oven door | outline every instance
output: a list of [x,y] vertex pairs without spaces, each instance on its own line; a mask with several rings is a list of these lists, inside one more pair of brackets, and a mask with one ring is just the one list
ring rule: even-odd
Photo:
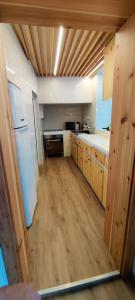
[[48,139],[44,140],[45,152],[45,153],[49,155],[49,154],[53,155],[54,153],[54,155],[58,154],[62,154],[63,152],[63,139],[59,138],[55,138],[57,139]]

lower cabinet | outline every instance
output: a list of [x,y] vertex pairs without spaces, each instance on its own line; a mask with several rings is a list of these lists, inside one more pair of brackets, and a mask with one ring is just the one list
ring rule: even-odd
[[104,207],[105,208],[106,208],[107,188],[108,168],[108,156],[106,156],[100,151],[95,148],[88,145],[81,141],[76,136],[72,136],[71,139],[71,154],[75,162],[83,173],[88,182],[99,199]]
[[103,191],[103,169],[95,159],[92,159],[91,166],[91,185],[94,191],[102,203]]

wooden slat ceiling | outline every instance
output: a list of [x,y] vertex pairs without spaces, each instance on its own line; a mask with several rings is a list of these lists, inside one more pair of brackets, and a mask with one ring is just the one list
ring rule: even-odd
[[[103,54],[104,48],[114,36],[114,33],[102,32],[84,30],[66,29],[65,27],[63,34],[58,68],[57,72],[57,76],[75,76],[84,77],[88,75],[103,58]],[[18,37],[27,57],[31,62],[38,76],[53,76],[56,53],[58,37],[59,27],[45,27],[39,26],[17,25],[12,25]]]

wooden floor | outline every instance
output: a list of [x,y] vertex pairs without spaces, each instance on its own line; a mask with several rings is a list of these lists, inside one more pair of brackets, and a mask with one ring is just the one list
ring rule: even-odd
[[45,165],[44,174],[40,178],[38,186],[38,202],[32,227],[29,230],[29,235],[31,254],[31,275],[36,289],[41,289],[75,281],[105,273],[117,269],[103,239],[104,214],[104,210],[87,182],[78,168],[74,163],[71,158],[56,158],[46,160]]
[[134,286],[119,279],[119,280],[93,287],[93,288],[81,290],[77,292],[67,294],[55,297],[51,297],[45,299],[47,300],[125,300],[134,300],[135,298],[135,288]]

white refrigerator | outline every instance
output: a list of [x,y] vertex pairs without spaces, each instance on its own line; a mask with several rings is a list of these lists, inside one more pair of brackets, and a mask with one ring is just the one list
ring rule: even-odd
[[33,141],[34,137],[31,133],[28,122],[27,115],[25,100],[26,95],[24,95],[21,89],[10,83],[9,84],[9,96],[11,103],[15,134],[17,153],[21,185],[24,210],[26,222],[26,226],[29,227],[32,223],[34,212],[36,205],[37,198],[36,197],[36,185],[35,164],[35,160],[34,162],[35,156],[33,146]]

